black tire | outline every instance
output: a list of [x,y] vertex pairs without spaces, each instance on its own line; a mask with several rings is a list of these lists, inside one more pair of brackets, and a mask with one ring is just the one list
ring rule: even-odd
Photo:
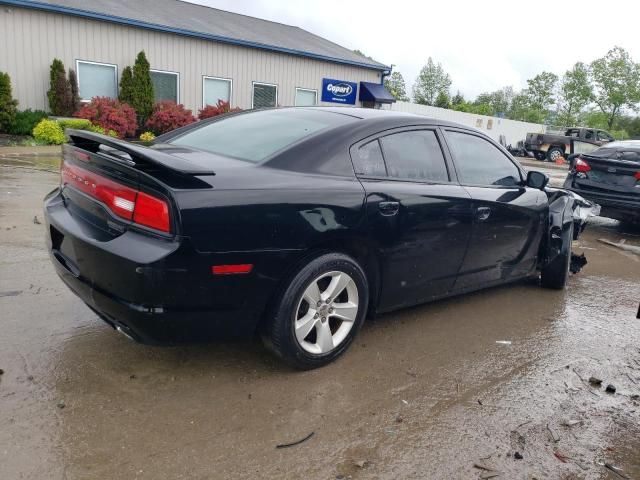
[[536,159],[541,161],[545,160],[546,157],[544,152],[538,151],[534,153]]
[[573,230],[573,223],[571,223],[569,228],[562,233],[562,245],[560,253],[547,265],[541,270],[541,285],[546,288],[555,289],[565,289],[569,275],[569,270],[572,252]]
[[[286,362],[296,368],[306,370],[320,367],[332,362],[347,350],[355,337],[365,318],[369,301],[368,282],[362,269],[356,261],[347,255],[336,253],[330,253],[319,256],[300,269],[293,277],[276,300],[272,309],[267,315],[262,333],[262,338],[265,346]],[[353,289],[353,284],[357,290],[357,313],[348,333],[340,343],[327,353],[312,353],[308,351],[309,343],[302,341],[308,348],[304,349],[296,335],[296,321],[304,305],[310,310],[310,303],[303,299],[303,295],[309,286],[317,280],[330,272],[346,273],[353,282],[349,288]],[[328,312],[326,317],[320,317],[327,326],[332,322],[343,323]],[[311,329],[311,336],[316,335],[317,328],[322,328],[317,319],[315,328]],[[324,279],[322,278],[315,284],[319,286]],[[320,344],[319,337],[315,344]],[[333,324],[330,329],[336,328]]]
[[558,147],[554,147],[550,149],[549,149],[546,155],[546,158],[551,162],[555,162],[558,157],[560,156],[564,157],[564,151]]

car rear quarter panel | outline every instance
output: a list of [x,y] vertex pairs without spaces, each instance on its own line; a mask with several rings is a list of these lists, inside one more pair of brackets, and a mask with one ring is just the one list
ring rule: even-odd
[[356,178],[291,172],[265,167],[257,167],[218,173],[211,181],[213,188],[205,191],[179,191],[176,196],[181,212],[181,221],[184,235],[190,238],[197,250],[201,252],[237,252],[291,250],[303,250],[315,243],[340,237],[358,229],[363,220],[364,210],[364,190]]

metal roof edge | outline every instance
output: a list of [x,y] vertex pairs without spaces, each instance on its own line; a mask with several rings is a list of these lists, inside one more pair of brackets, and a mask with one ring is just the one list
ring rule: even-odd
[[29,0],[0,0],[0,4],[64,14],[136,27],[140,28],[185,36],[234,45],[282,53],[335,63],[359,67],[379,71],[388,71],[390,67],[382,65],[375,65],[342,59],[309,52],[255,42],[182,29],[143,21],[59,5],[50,4]]

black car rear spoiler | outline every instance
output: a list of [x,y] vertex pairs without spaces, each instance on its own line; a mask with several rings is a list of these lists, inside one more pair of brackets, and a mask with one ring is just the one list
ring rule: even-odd
[[[214,171],[201,165],[195,164],[177,156],[172,155],[152,149],[148,147],[140,146],[104,135],[87,131],[71,129],[67,129],[66,134],[70,137],[72,145],[93,153],[99,153],[101,145],[129,155],[131,160],[122,158],[120,159],[132,165],[130,166],[143,165],[153,166],[187,175],[215,175]],[[106,151],[103,153],[110,153]]]

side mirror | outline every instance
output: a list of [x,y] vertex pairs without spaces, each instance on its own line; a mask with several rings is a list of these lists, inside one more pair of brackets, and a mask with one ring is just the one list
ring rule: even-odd
[[542,190],[546,187],[549,182],[549,177],[545,174],[541,172],[535,171],[529,171],[527,174],[526,185],[529,187],[538,189]]

